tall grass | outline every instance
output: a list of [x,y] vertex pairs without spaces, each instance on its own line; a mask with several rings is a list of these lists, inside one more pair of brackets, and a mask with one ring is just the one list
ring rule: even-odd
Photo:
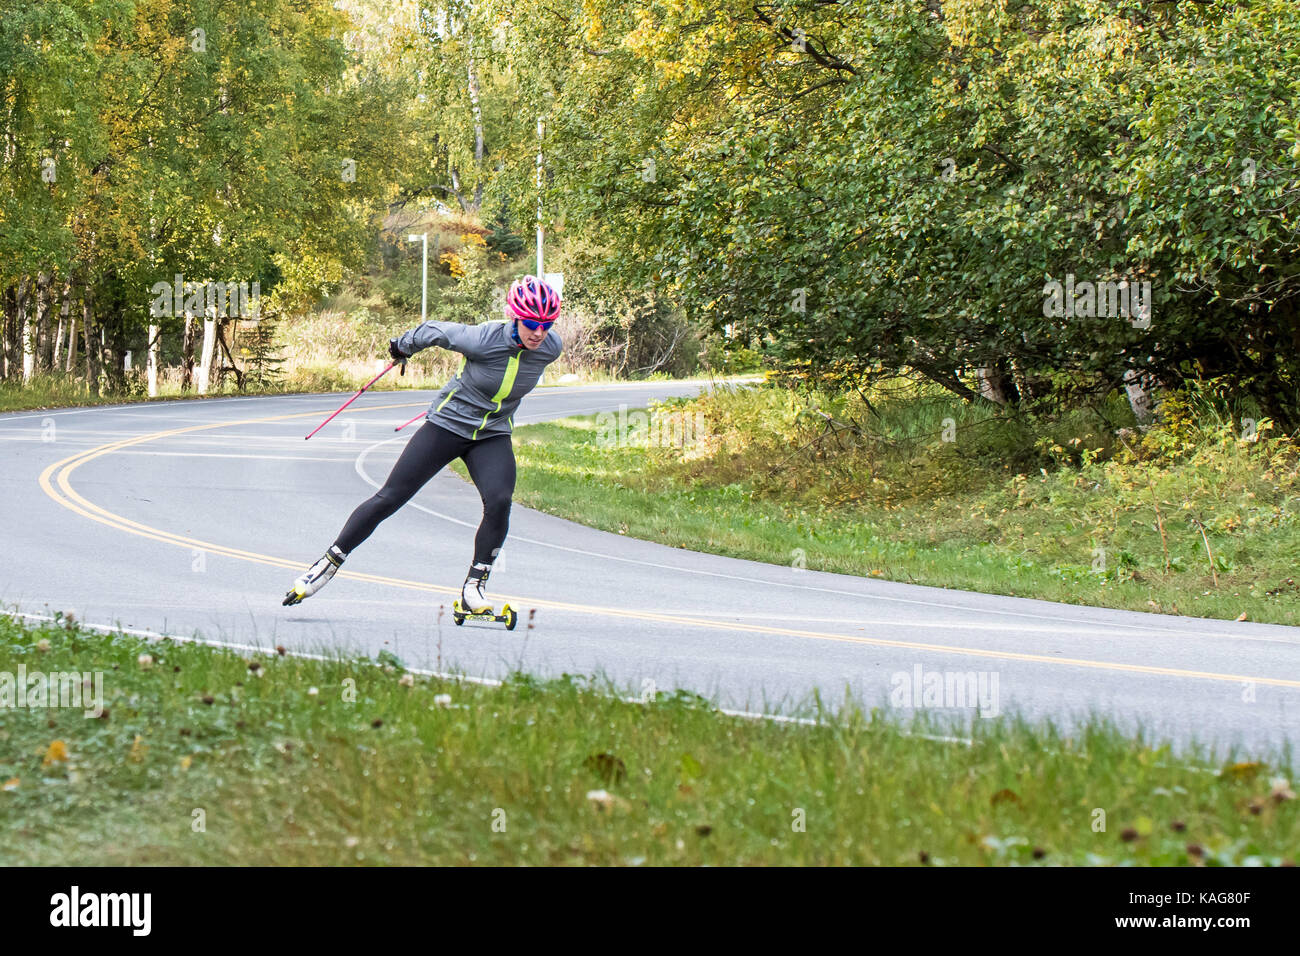
[[353,864],[849,864],[930,865],[1281,864],[1300,844],[1300,809],[1289,784],[1294,769],[1286,755],[1174,753],[1158,740],[1128,737],[1097,716],[1073,733],[1009,716],[973,722],[969,744],[933,738],[953,728],[943,721],[809,700],[796,710],[817,726],[727,717],[700,696],[680,690],[631,704],[606,679],[570,676],[546,682],[518,673],[499,688],[406,674],[396,658],[311,660],[90,633],[67,621],[32,627],[0,615],[0,672],[100,672],[106,708],[98,720],[77,708],[6,709],[0,718],[0,830],[8,863],[290,865]]

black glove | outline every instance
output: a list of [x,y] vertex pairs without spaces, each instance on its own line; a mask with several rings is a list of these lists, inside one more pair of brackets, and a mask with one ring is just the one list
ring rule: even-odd
[[399,375],[405,376],[406,361],[410,357],[401,351],[397,343],[397,339],[390,339],[389,349],[390,355],[394,361],[400,363]]

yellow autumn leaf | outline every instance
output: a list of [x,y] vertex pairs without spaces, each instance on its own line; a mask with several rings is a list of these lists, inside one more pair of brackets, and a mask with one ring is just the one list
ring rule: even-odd
[[142,735],[136,734],[131,749],[128,755],[128,759],[134,762],[139,762],[143,760],[148,750],[148,746],[142,743]]
[[180,762],[181,769],[188,770],[192,763],[192,755],[185,755]]
[[43,760],[43,766],[49,766],[54,763],[68,760],[68,754],[66,744],[61,740],[55,740],[50,744],[45,753]]
[[1258,774],[1263,768],[1264,764],[1257,762],[1242,762],[1232,764],[1224,768],[1221,776],[1231,779],[1239,780],[1252,778]]

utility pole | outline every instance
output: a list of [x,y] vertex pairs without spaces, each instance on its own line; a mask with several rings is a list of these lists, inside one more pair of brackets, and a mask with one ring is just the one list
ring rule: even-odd
[[543,161],[542,145],[544,134],[544,120],[539,117],[537,125],[538,147],[536,166],[537,208],[537,250],[536,275],[539,280],[544,278],[543,265],[543,236],[542,213]]

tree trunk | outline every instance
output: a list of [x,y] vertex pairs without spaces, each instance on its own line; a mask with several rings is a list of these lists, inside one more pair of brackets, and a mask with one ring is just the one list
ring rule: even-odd
[[481,206],[483,193],[482,166],[484,155],[484,139],[482,115],[479,100],[479,88],[473,52],[473,38],[471,34],[467,38],[467,68],[468,90],[473,112],[475,135],[475,171],[479,181],[474,190],[474,199],[470,207],[472,212],[478,212]]
[[50,366],[52,370],[56,370],[63,353],[63,346],[65,335],[67,316],[65,302],[65,309],[59,313],[56,333],[51,353],[51,357]]
[[194,318],[187,313],[184,317],[182,348],[182,365],[181,388],[183,392],[188,392],[191,388],[193,383],[194,355]]
[[484,155],[484,141],[483,126],[479,98],[479,89],[474,62],[471,54],[468,64],[468,89],[473,111],[475,134],[475,159],[476,165],[481,165]]
[[50,355],[50,369],[53,371],[58,369],[61,363],[63,354],[63,345],[67,331],[70,308],[70,295],[71,285],[70,280],[65,280],[60,296],[61,304],[56,336]]
[[1044,377],[1032,375],[1021,368],[1017,362],[1011,362],[1011,370],[1012,384],[1020,398],[1033,401],[1045,398],[1050,394],[1050,380]]
[[198,393],[202,395],[207,393],[210,383],[212,361],[215,344],[215,319],[205,316],[203,326],[203,339],[198,384]]
[[977,368],[976,372],[981,396],[999,406],[1016,405],[1019,401],[1019,393],[1003,362],[999,361],[987,366]]
[[[237,387],[241,392],[244,388],[245,378],[244,373],[239,367],[226,340],[225,331],[230,322],[219,319],[217,327],[217,342],[224,353],[229,363],[229,368],[235,378]],[[236,334],[232,333],[232,340]]]
[[1132,410],[1139,425],[1147,425],[1154,419],[1154,411],[1151,392],[1155,384],[1151,376],[1141,373],[1135,369],[1130,368],[1124,374],[1124,387]]
[[124,317],[118,312],[110,311],[101,318],[99,322],[102,348],[101,360],[106,386],[110,393],[119,393],[125,391],[126,384],[124,364],[124,346],[123,333]]
[[466,212],[470,209],[462,194],[458,168],[452,167],[450,172],[453,190],[453,194],[461,208],[461,212]]
[[148,393],[149,397],[158,397],[158,367],[161,332],[160,325],[150,325],[148,332],[148,347],[147,370]]
[[49,272],[39,272],[36,286],[35,343],[35,368],[38,373],[46,372],[54,366],[49,332],[50,288],[52,277]]
[[70,279],[64,306],[69,319],[67,356],[65,366],[65,372],[71,374],[75,368],[76,345],[77,339],[77,320],[75,312],[71,311],[71,281]]
[[92,289],[88,285],[83,288],[82,307],[82,327],[86,357],[86,377],[91,397],[98,397],[100,393],[99,377],[100,367],[100,344],[98,330],[94,327],[93,316]]
[[34,339],[32,326],[28,313],[28,303],[30,296],[26,293],[30,281],[25,277],[19,282],[18,299],[18,319],[21,330],[23,365],[23,383],[29,383],[34,373]]
[[17,328],[17,314],[15,287],[7,286],[3,291],[3,320],[0,324],[0,379],[7,380],[12,377],[17,349],[15,339]]

